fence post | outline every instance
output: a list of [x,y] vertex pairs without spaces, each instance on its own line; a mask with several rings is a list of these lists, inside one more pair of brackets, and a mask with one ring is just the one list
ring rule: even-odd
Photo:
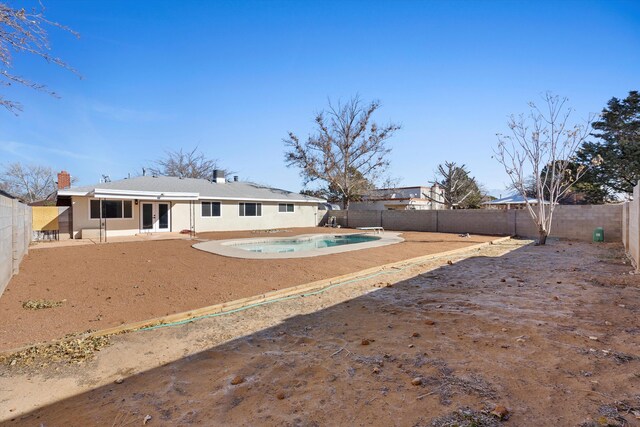
[[16,275],[18,271],[17,252],[17,226],[18,222],[17,207],[17,200],[12,198],[11,203],[11,215],[12,219],[11,224],[11,251],[12,275]]
[[622,242],[626,253],[629,251],[629,207],[630,203],[628,201],[623,203],[622,216]]
[[631,256],[635,263],[636,271],[640,271],[640,180],[634,188],[633,195],[632,207],[630,204],[629,217],[629,241]]
[[28,254],[30,244],[32,240],[33,231],[32,230],[32,207],[28,206],[23,206],[24,218],[24,255]]

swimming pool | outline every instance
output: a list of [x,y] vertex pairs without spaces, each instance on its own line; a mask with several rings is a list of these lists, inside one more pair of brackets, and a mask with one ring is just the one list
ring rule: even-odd
[[369,235],[353,234],[351,235],[319,236],[304,238],[295,238],[274,240],[261,242],[239,243],[231,245],[230,246],[247,251],[259,253],[289,253],[302,252],[317,249],[353,244],[369,242],[380,240],[380,237]]
[[251,259],[279,259],[312,257],[380,247],[405,241],[397,233],[389,232],[384,232],[376,235],[360,233],[350,234],[310,234],[294,236],[270,237],[204,241],[191,245],[196,249],[228,257]]

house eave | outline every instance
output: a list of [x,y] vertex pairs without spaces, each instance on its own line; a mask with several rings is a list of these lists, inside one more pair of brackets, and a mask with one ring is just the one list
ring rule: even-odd
[[166,192],[144,191],[119,190],[111,189],[103,189],[95,188],[91,195],[96,198],[109,199],[127,199],[150,200],[174,200],[181,201],[198,200],[199,193],[177,192]]
[[92,191],[86,192],[82,191],[60,190],[57,195],[64,196],[77,196],[90,197],[102,199],[146,200],[183,201],[213,200],[230,201],[268,202],[283,203],[307,203],[311,204],[318,203],[325,203],[320,199],[315,200],[303,199],[271,198],[254,198],[232,197],[203,196],[198,193],[178,192],[165,192],[104,189],[96,188]]
[[87,196],[91,193],[89,192],[84,191],[64,190],[58,190],[58,196]]
[[239,201],[262,202],[267,202],[290,203],[308,203],[312,204],[317,203],[323,203],[326,201],[318,200],[292,199],[283,198],[281,199],[269,198],[254,198],[232,197],[219,197],[209,196],[211,197],[203,196],[199,196],[198,199],[201,200],[218,200]]

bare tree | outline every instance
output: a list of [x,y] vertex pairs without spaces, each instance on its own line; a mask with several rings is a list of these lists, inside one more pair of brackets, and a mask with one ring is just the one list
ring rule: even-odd
[[164,157],[155,161],[153,166],[147,168],[151,174],[186,178],[192,178],[211,179],[214,170],[218,169],[218,160],[207,158],[202,152],[198,151],[197,145],[192,151],[184,151],[182,148],[176,151],[166,151]]
[[[16,84],[23,85],[39,91],[46,92],[53,96],[57,97],[56,93],[48,89],[45,85],[33,82],[11,72],[13,61],[12,53],[24,53],[34,55],[78,74],[75,70],[62,60],[51,54],[46,27],[55,27],[71,33],[75,36],[80,37],[77,33],[62,25],[47,19],[44,15],[44,7],[38,10],[27,11],[23,8],[13,8],[0,1],[0,76],[4,79],[0,80],[0,85],[9,86]],[[21,104],[0,96],[0,105],[15,114],[22,110]]]
[[[495,150],[495,157],[503,166],[511,181],[513,186],[524,198],[527,209],[538,229],[539,239],[537,244],[544,245],[550,232],[554,210],[559,201],[571,187],[586,171],[586,166],[573,167],[576,151],[589,135],[592,117],[584,124],[571,124],[570,119],[573,109],[565,105],[568,99],[547,93],[543,97],[544,104],[542,109],[532,102],[529,103],[530,111],[527,115],[510,116],[508,126],[511,131],[510,135],[498,134],[498,144]],[[529,200],[531,178],[533,176],[536,202],[534,206]]]
[[[477,208],[482,197],[481,188],[473,177],[470,176],[470,172],[466,169],[466,165],[458,165],[454,162],[445,161],[444,164],[439,164],[436,173],[436,178],[433,182],[443,188],[444,205],[449,209],[456,208]],[[443,201],[440,200],[433,200],[428,194],[422,194],[427,198],[439,203]]]
[[289,137],[284,140],[286,146],[285,161],[287,165],[299,167],[304,181],[304,185],[317,180],[325,182],[327,187],[335,189],[341,198],[344,209],[348,209],[350,201],[357,199],[368,188],[379,179],[389,164],[388,155],[390,150],[385,143],[401,126],[391,123],[381,127],[371,120],[372,115],[381,106],[377,100],[365,105],[358,96],[354,96],[345,104],[338,103],[335,107],[329,100],[328,110],[318,113],[315,119],[318,131],[303,142],[293,133],[289,131]]
[[389,190],[385,193],[391,194],[397,191],[399,187],[401,182],[401,178],[389,175],[381,179],[379,187],[381,189]]
[[25,165],[15,162],[5,166],[0,174],[0,189],[1,189],[24,200],[29,203],[45,199],[51,195],[56,191],[56,186],[55,175],[53,171],[50,167],[39,165]]

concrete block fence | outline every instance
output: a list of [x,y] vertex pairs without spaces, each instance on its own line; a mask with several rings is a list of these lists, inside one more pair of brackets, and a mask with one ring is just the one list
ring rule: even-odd
[[31,216],[31,207],[19,202],[18,200],[0,195],[0,296],[3,293],[12,276],[18,273],[20,263],[23,257],[28,251],[32,233],[31,228],[32,219]]
[[[479,209],[477,210],[396,210],[372,211],[332,211],[331,215],[336,217],[337,221],[341,226],[350,228],[380,226],[390,230],[485,234],[490,235],[516,235],[526,237],[538,237],[537,227],[526,210],[517,210]],[[615,205],[595,205],[557,206],[554,213],[551,236],[586,241],[592,241],[593,230],[597,227],[604,227],[605,241],[616,242],[622,240],[622,226],[623,204]]]

